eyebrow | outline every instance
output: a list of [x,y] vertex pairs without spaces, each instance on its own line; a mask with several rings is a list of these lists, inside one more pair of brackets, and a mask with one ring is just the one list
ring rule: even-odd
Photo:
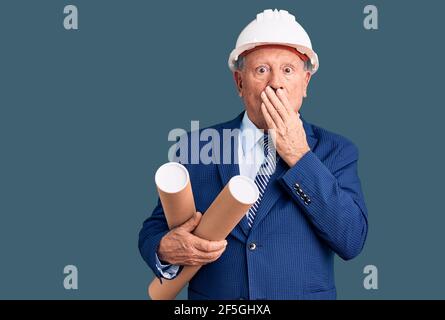
[[[283,63],[277,67],[276,66],[277,70],[281,70],[283,68],[289,67],[295,70],[297,70],[299,69],[299,65],[295,63],[286,62],[284,63]],[[250,65],[250,69],[253,71],[260,67],[265,65],[269,66],[269,68],[273,69],[273,68],[270,64],[263,62],[258,62],[260,63],[255,63]],[[302,67],[304,68],[304,64]]]
[[[304,62],[302,61],[297,56],[298,60],[297,59],[290,61],[285,62],[281,64],[281,66],[285,65],[298,66],[298,61]],[[251,62],[251,65],[256,66],[256,65],[260,65],[264,64],[271,65],[268,61],[263,60],[259,60],[257,61]]]

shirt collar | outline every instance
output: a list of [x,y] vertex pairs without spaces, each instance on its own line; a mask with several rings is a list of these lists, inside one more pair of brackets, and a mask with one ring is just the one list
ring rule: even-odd
[[246,112],[245,112],[240,126],[241,136],[241,144],[243,149],[243,153],[245,154],[250,151],[263,136],[264,135],[264,131],[256,127],[256,125],[251,121]]

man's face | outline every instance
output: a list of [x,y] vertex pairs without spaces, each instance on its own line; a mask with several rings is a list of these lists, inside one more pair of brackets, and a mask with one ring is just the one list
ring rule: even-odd
[[302,100],[306,95],[306,91],[310,78],[310,72],[304,70],[304,63],[296,53],[291,52],[288,48],[276,46],[272,47],[265,46],[255,50],[245,56],[244,66],[241,71],[235,71],[235,78],[238,90],[244,101],[246,111],[249,117],[256,126],[261,129],[268,129],[261,110],[261,93],[268,86],[275,90],[279,88],[283,89],[289,100],[294,111],[298,112],[302,104]]

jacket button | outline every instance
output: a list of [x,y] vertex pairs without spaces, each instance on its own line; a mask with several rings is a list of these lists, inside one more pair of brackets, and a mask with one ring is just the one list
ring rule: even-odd
[[300,186],[297,182],[295,185],[296,190],[297,189],[301,188],[300,187]]
[[253,251],[254,250],[256,249],[256,244],[254,243],[250,243],[249,246],[249,250]]

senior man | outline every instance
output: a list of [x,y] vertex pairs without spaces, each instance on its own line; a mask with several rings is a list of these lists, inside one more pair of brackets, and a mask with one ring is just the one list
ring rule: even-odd
[[[189,221],[169,231],[160,202],[144,223],[139,238],[139,247],[141,254],[158,278],[172,279],[180,273],[183,265],[203,265],[188,285],[188,299],[336,299],[333,264],[335,253],[346,261],[361,253],[367,234],[367,213],[357,171],[358,152],[356,147],[347,139],[309,123],[301,118],[299,112],[311,78],[319,66],[318,58],[305,31],[287,11],[265,10],[242,31],[229,58],[229,66],[233,73],[237,89],[246,110],[233,120],[212,127],[220,133],[225,129],[240,129],[231,155],[235,161],[227,163],[221,160],[227,150],[223,150],[220,161],[209,164],[185,164],[190,174],[197,210],[204,212],[233,175],[241,174],[254,179],[260,191],[260,198],[224,241],[210,241],[194,236],[192,232],[203,216],[198,211]],[[267,149],[268,135],[263,135],[264,131],[273,132],[277,154],[273,170],[262,170],[269,160]],[[254,139],[243,139],[249,130],[255,132]]]

